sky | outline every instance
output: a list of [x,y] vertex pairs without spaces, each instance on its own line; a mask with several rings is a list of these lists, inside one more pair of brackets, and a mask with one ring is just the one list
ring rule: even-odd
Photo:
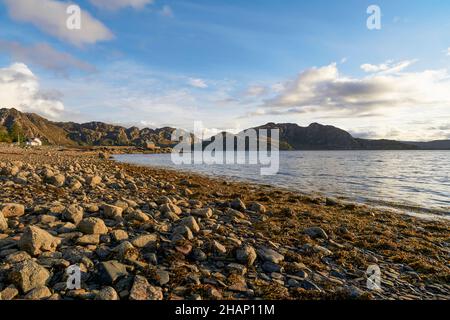
[[[315,122],[337,126],[358,137],[406,140],[427,140],[450,139],[450,2],[446,0],[342,0],[338,1],[264,0],[72,0],[0,0],[0,107],[13,107],[26,112],[34,112],[53,120],[82,122],[101,121],[125,126],[152,127],[170,126],[191,129],[197,120],[210,129],[237,131],[269,122],[294,123],[305,126]],[[366,24],[374,12],[366,12],[372,4],[380,9],[380,29],[370,30]],[[74,18],[74,4],[81,9],[79,29]]]

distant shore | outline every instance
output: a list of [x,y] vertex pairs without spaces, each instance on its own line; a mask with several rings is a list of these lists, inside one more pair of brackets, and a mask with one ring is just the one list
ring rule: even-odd
[[[404,215],[395,215],[366,206],[340,202],[330,198],[306,196],[280,188],[228,181],[184,172],[124,164],[109,160],[109,150],[83,150],[47,147],[27,150],[2,146],[0,150],[0,202],[3,208],[9,203],[18,205],[18,214],[3,214],[7,224],[0,232],[0,294],[1,298],[90,299],[134,299],[138,298],[175,299],[354,299],[450,299],[450,267],[448,263],[450,223],[445,221],[428,221]],[[82,290],[65,290],[59,277],[65,266],[80,262],[86,270]],[[60,240],[57,247],[23,246],[23,234],[31,233],[29,226],[36,227]],[[11,275],[24,273],[28,259],[47,276],[32,288]],[[368,289],[366,269],[375,264],[381,269],[381,291]],[[126,270],[118,279],[104,281],[105,267],[115,260]],[[105,227],[99,234],[84,226],[94,221]],[[144,294],[138,290],[142,284],[151,290]]]

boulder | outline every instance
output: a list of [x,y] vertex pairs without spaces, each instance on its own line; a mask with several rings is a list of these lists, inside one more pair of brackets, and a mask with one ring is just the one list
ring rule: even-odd
[[56,187],[60,187],[64,186],[66,180],[65,176],[61,174],[57,174],[57,175],[52,176],[48,179],[48,183]]
[[99,176],[95,175],[93,176],[88,176],[86,179],[87,184],[93,187],[101,183],[102,182],[102,178]]
[[240,198],[237,198],[230,202],[230,207],[236,210],[246,211],[246,206]]
[[25,213],[25,207],[22,205],[20,204],[8,203],[2,206],[1,212],[5,218],[15,217],[19,217],[24,215]]
[[34,289],[45,286],[50,277],[50,273],[43,267],[32,260],[27,260],[16,265],[10,274],[10,281],[15,285],[21,289],[25,294]]
[[181,226],[185,226],[189,228],[192,232],[197,233],[200,231],[200,228],[195,218],[191,216],[189,216],[180,220],[179,223]]
[[148,283],[147,279],[141,276],[137,275],[135,278],[130,294],[129,299],[132,300],[163,300],[162,288],[153,286]]
[[101,262],[98,266],[98,275],[101,283],[111,285],[115,283],[119,278],[123,277],[128,276],[128,272],[126,266],[115,260],[109,260],[111,261]]
[[108,233],[108,229],[105,224],[103,220],[99,218],[90,217],[90,218],[83,219],[78,225],[78,229],[82,232],[86,234],[106,234]]
[[156,234],[149,234],[145,235],[141,235],[133,239],[131,242],[133,246],[139,248],[143,248],[150,245],[155,243],[158,239],[158,235]]
[[113,287],[108,286],[99,291],[96,295],[95,300],[109,301],[112,300],[120,300],[119,296],[116,291]]
[[237,261],[249,266],[253,265],[257,257],[256,251],[255,250],[252,246],[248,245],[244,245],[236,250],[236,257]]
[[49,233],[47,231],[43,230],[36,226],[28,226],[25,230],[18,243],[20,249],[29,253],[32,255],[38,255],[44,251],[54,252],[61,241],[60,239],[53,236]]
[[83,208],[75,204],[70,206],[64,211],[63,215],[63,219],[65,219],[67,221],[72,222],[77,225],[78,224],[82,221],[84,212]]
[[264,261],[268,261],[277,264],[284,260],[284,256],[272,249],[265,247],[260,247],[257,251],[258,256]]
[[105,217],[110,218],[108,219],[121,220],[122,218],[122,216],[123,208],[118,206],[110,205],[107,204],[103,205],[103,210]]

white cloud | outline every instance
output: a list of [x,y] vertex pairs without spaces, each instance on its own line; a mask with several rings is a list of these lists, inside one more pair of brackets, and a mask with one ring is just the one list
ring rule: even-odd
[[419,107],[423,108],[432,107],[450,107],[450,93],[448,89],[450,85],[450,74],[445,70],[427,70],[420,72],[398,72],[404,68],[399,64],[384,70],[397,70],[386,73],[377,73],[361,78],[350,78],[339,74],[336,64],[331,64],[320,68],[312,68],[301,72],[297,78],[286,82],[285,89],[271,99],[265,102],[266,107],[279,108],[299,108],[316,110],[349,111],[352,115],[365,114],[369,111],[377,109],[390,110],[397,107]]
[[256,97],[264,95],[267,91],[267,88],[263,87],[265,86],[254,85],[252,86],[251,86],[246,90],[245,95],[251,97]]
[[208,88],[208,87],[207,83],[202,79],[190,78],[188,82],[189,84],[190,85],[197,88],[203,88],[201,89]]
[[173,11],[171,7],[167,5],[164,5],[162,9],[161,9],[159,13],[163,16],[166,17],[170,17],[170,18],[174,17],[174,15]]
[[59,52],[49,45],[45,43],[39,43],[29,46],[25,46],[17,42],[7,41],[0,40],[0,52],[5,52],[9,54],[14,61],[21,61],[28,64],[34,64],[59,74],[67,75],[70,70],[73,69],[89,72],[95,71],[95,67],[74,57],[69,54],[63,52]]
[[450,56],[450,47],[449,47],[446,52],[446,55],[449,56]]
[[155,1],[151,0],[89,0],[92,4],[99,8],[103,9],[112,10],[118,10],[126,7],[130,7],[134,9],[143,9],[146,5],[151,4]]
[[38,79],[28,67],[28,66],[22,63],[15,63],[8,67],[0,69],[0,96],[1,106],[11,108],[13,107],[24,112],[34,112],[52,118],[56,118],[60,113],[64,111],[64,104],[56,98],[41,91]]
[[114,37],[111,31],[99,21],[94,18],[86,11],[81,11],[81,30],[72,30],[68,29],[66,24],[69,16],[66,11],[69,4],[53,0],[3,0],[8,8],[10,17],[17,21],[31,23],[42,31],[61,40],[77,46],[82,46],[88,44],[93,44],[99,41],[103,41],[110,40]]
[[361,65],[361,69],[366,72],[369,73],[380,73],[378,72],[387,73],[392,73],[399,72],[405,69],[416,62],[418,61],[416,60],[407,60],[396,63],[392,61],[388,61],[382,64],[377,65],[369,64],[365,64]]

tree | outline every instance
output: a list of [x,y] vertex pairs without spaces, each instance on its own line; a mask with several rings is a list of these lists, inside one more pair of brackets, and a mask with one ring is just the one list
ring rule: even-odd
[[0,142],[5,142],[10,143],[11,141],[10,135],[9,134],[7,130],[5,129],[7,128],[0,128]]
[[14,123],[10,130],[9,134],[12,141],[15,142],[19,142],[17,143],[23,142],[24,138],[24,136],[22,128],[19,124],[15,123]]

